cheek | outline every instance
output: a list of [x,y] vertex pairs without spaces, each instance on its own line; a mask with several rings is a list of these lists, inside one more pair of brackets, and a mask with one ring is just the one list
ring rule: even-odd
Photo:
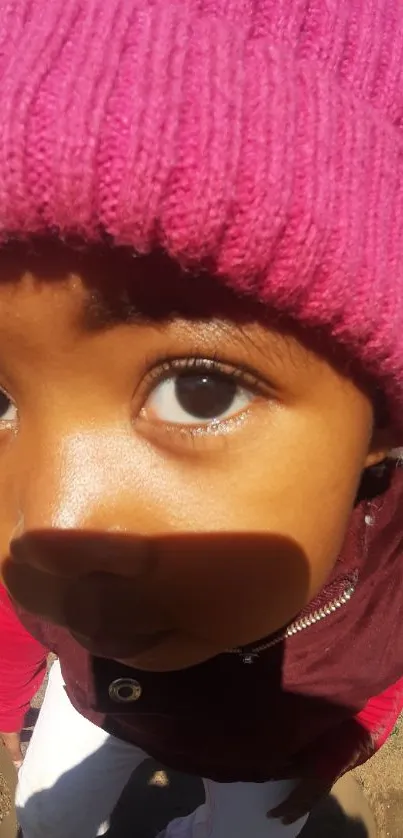
[[262,454],[257,458],[242,456],[234,457],[224,485],[219,479],[198,477],[183,496],[179,484],[175,496],[179,502],[175,514],[180,518],[179,508],[186,510],[180,529],[204,532],[208,529],[224,533],[221,545],[205,537],[203,555],[191,550],[187,556],[167,556],[162,580],[155,580],[157,590],[164,591],[164,604],[178,628],[202,638],[228,646],[246,644],[274,632],[289,622],[323,587],[341,551],[352,510],[361,472],[363,457],[358,446],[330,456],[331,440],[322,434],[322,443],[316,445],[316,456],[304,446],[277,445],[275,456],[268,447],[267,460]]

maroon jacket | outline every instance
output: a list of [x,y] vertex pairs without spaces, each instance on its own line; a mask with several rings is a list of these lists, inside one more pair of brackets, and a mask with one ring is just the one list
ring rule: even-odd
[[[319,774],[333,780],[351,766],[365,760],[390,731],[403,703],[403,469],[393,468],[390,486],[383,495],[356,505],[344,547],[327,585],[300,617],[311,615],[304,628],[262,653],[251,665],[234,654],[225,654],[193,668],[173,673],[148,673],[128,668],[116,662],[92,658],[64,631],[25,615],[24,620],[34,635],[59,655],[70,700],[83,715],[122,739],[134,743],[171,768],[224,781],[259,781],[286,775]],[[116,699],[116,679],[126,679],[128,688],[137,681],[142,690],[131,690],[133,700],[123,703]],[[351,599],[339,607],[326,608],[352,584],[356,586]],[[316,620],[321,608],[330,613],[322,619]],[[124,682],[119,696],[126,693]]]

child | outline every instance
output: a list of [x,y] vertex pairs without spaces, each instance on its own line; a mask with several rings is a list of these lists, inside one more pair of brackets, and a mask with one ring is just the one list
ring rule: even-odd
[[24,836],[89,837],[100,833],[132,770],[150,754],[172,768],[205,777],[206,803],[194,813],[167,826],[166,838],[298,836],[313,805],[348,768],[365,760],[388,735],[402,706],[403,646],[402,473],[392,452],[402,442],[403,414],[403,7],[400,0],[186,0],[6,0],[0,0],[0,233],[0,381],[2,389],[0,527],[5,582],[32,633],[58,654],[40,719],[21,772],[17,802]]
[[19,769],[22,763],[20,735],[26,714],[29,709],[31,699],[39,689],[42,683],[46,669],[46,652],[42,645],[27,633],[16,615],[6,591],[2,585],[0,585],[0,726],[0,736],[16,768]]

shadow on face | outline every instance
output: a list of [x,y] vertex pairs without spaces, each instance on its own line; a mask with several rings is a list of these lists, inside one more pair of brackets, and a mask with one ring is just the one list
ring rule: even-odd
[[311,588],[309,564],[300,548],[289,539],[275,535],[243,533],[208,533],[159,536],[152,539],[109,533],[67,531],[29,533],[12,543],[10,554],[3,566],[4,580],[14,600],[27,611],[66,627],[82,645],[94,654],[133,663],[140,668],[160,670],[182,668],[212,657],[229,648],[247,645],[281,630],[306,604]]

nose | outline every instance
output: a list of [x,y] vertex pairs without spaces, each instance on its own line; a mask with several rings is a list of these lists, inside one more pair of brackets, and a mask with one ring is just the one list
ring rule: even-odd
[[[45,422],[36,437],[36,444],[21,443],[12,482],[15,529],[3,567],[4,580],[14,599],[25,609],[57,624],[67,626],[74,633],[100,638],[104,629],[112,632],[111,614],[115,636],[122,621],[118,619],[126,591],[125,620],[130,615],[133,633],[150,634],[168,629],[161,604],[162,594],[156,599],[159,560],[152,548],[152,536],[164,529],[154,501],[149,462],[139,441],[137,449],[134,429],[106,423],[99,430],[76,426],[74,433],[46,431]],[[117,646],[123,649],[122,630]]]
[[[48,434],[38,438],[35,447],[25,451],[23,462],[15,477],[15,525],[11,537],[10,555],[17,561],[30,564],[42,572],[68,577],[76,577],[95,572],[112,570],[115,557],[111,546],[116,540],[104,536],[114,533],[137,532],[142,536],[131,538],[130,576],[136,574],[136,563],[143,566],[145,554],[145,535],[151,534],[156,526],[156,515],[145,500],[146,492],[141,473],[136,469],[133,448],[133,438],[113,428],[104,429],[100,433],[85,429],[66,436]],[[91,533],[100,536],[88,539],[89,549],[63,550],[63,534],[67,532],[81,534],[81,544],[85,535]],[[25,536],[39,532],[47,537],[48,550],[29,549],[30,539]]]

